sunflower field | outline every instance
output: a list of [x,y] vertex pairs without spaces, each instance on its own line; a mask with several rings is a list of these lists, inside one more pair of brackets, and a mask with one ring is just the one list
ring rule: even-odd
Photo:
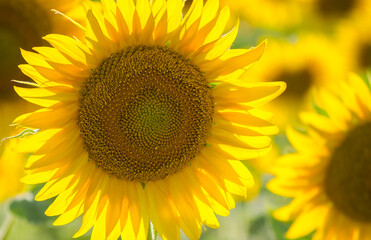
[[69,239],[116,240],[198,240],[371,240],[371,0],[0,0],[0,240],[65,240]]

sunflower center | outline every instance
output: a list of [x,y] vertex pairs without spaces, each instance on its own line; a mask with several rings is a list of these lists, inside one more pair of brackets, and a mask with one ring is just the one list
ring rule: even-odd
[[321,14],[326,17],[331,16],[344,16],[348,14],[355,8],[357,4],[357,0],[319,0],[318,3],[318,9]]
[[352,219],[363,222],[371,222],[371,152],[371,122],[357,127],[354,130],[350,131],[345,139],[335,150],[326,172],[325,185],[325,189],[329,198],[339,210]]
[[95,161],[96,165],[109,174],[129,181],[146,182],[162,179],[171,174],[178,172],[197,156],[201,148],[205,145],[207,136],[213,120],[214,104],[210,88],[203,73],[187,59],[166,47],[150,46],[136,46],[127,48],[117,53],[113,54],[92,71],[91,75],[84,83],[80,92],[81,96],[78,114],[78,123],[90,159]]
[[51,28],[49,18],[46,12],[33,0],[0,0],[0,77],[0,96],[6,96],[14,92],[10,80],[13,79],[25,80],[24,76],[18,68],[17,65],[23,63],[19,48],[30,49],[34,46],[42,44],[41,37],[45,35],[51,31]]
[[304,68],[294,71],[282,71],[281,73],[277,75],[273,81],[281,81],[286,82],[287,86],[287,87],[286,91],[282,94],[282,97],[287,98],[293,98],[297,99],[303,97],[310,88],[313,82],[313,75],[309,68]]
[[361,68],[365,69],[367,68],[371,68],[371,42],[367,42],[367,43],[362,44],[359,51],[360,55],[360,60],[359,58]]

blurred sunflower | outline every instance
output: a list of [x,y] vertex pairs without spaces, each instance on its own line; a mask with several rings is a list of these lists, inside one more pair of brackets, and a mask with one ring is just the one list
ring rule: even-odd
[[261,60],[262,64],[260,64],[244,74],[244,77],[260,81],[266,81],[270,82],[283,81],[287,83],[287,90],[275,101],[267,105],[265,108],[274,113],[275,117],[274,122],[281,128],[285,128],[287,124],[297,120],[297,114],[300,109],[304,109],[310,107],[311,89],[315,87],[323,86],[335,81],[345,78],[348,71],[344,59],[330,41],[324,36],[311,34],[312,35],[300,35],[292,43],[285,40],[275,39],[269,39],[269,44],[266,52]]
[[352,71],[361,72],[371,69],[371,15],[369,15],[368,20],[364,19],[359,19],[355,21],[340,25],[337,32],[337,40],[339,47],[339,51],[344,55],[348,65]]
[[314,24],[320,27],[335,25],[341,24],[348,21],[352,21],[362,16],[369,16],[371,13],[371,1],[367,0],[296,0],[304,3],[303,7],[306,9],[310,16],[306,16],[312,20],[310,24]]
[[[83,13],[83,8],[79,5],[77,0],[69,0],[65,1],[53,0],[49,1],[43,0],[0,0],[0,140],[20,132],[14,131],[8,126],[15,117],[26,111],[33,111],[37,109],[29,104],[19,103],[10,80],[14,79],[27,80],[21,73],[17,65],[23,62],[19,47],[30,49],[35,45],[41,44],[41,37],[51,32],[69,33],[78,30],[74,25],[60,16],[56,17],[51,11],[53,7],[80,21],[79,13]],[[20,182],[19,178],[25,174],[23,168],[26,158],[25,154],[12,152],[13,148],[19,140],[12,140],[4,140],[0,147],[0,201],[4,200],[26,190],[26,185]]]
[[26,100],[44,107],[38,111],[20,116],[13,122],[22,127],[41,129],[38,134],[28,137],[18,148],[35,153],[27,160],[25,182],[31,184],[47,182],[36,196],[36,201],[57,197],[46,211],[46,215],[60,215],[54,223],[58,225],[67,224],[82,214],[82,225],[75,237],[83,235],[93,226],[92,239],[117,239],[120,235],[124,239],[146,239],[150,219],[163,239],[180,239],[180,229],[191,239],[199,239],[203,223],[215,229],[220,226],[214,214],[226,216],[234,206],[233,195],[246,196],[248,188],[254,186],[251,174],[239,160],[257,157],[270,150],[270,136],[279,130],[267,120],[271,115],[255,108],[273,99],[284,91],[286,85],[282,82],[268,83],[252,83],[239,78],[243,72],[259,59],[264,50],[265,42],[253,49],[229,49],[238,32],[238,22],[233,30],[221,37],[228,19],[229,9],[224,0],[194,1],[186,15],[182,17],[183,0],[139,0],[135,2],[131,0],[103,0],[103,13],[86,3],[87,26],[84,42],[66,36],[53,34],[43,38],[54,47],[38,47],[33,49],[39,53],[21,51],[28,64],[19,67],[39,85],[35,89],[15,87],[16,92]]
[[371,88],[363,80],[356,75],[351,75],[347,81],[341,81],[331,90],[320,89],[315,96],[315,100],[321,110],[316,112],[305,112],[300,115],[303,122],[309,126],[306,134],[289,128],[287,137],[298,152],[282,156],[271,170],[277,176],[268,183],[268,189],[277,194],[294,198],[290,204],[276,211],[273,215],[278,219],[284,221],[295,220],[287,233],[287,238],[297,238],[308,234],[316,230],[313,239],[324,240],[330,239],[349,240],[368,239],[371,235],[371,186],[370,182],[371,162],[371,150],[370,146],[371,134]]
[[13,140],[9,140],[0,147],[0,187],[1,185],[0,194],[0,202],[1,202],[22,192],[26,191],[26,185],[20,182],[19,179],[24,176],[24,169],[23,169],[25,162],[25,158],[26,158],[25,154],[21,154],[13,152],[12,150],[16,145],[19,140],[15,139]]
[[18,64],[22,63],[22,57],[18,48],[31,49],[33,46],[42,44],[41,37],[52,32],[65,33],[71,33],[77,30],[75,26],[70,22],[52,12],[51,9],[56,9],[79,21],[79,14],[83,13],[83,8],[78,4],[79,0],[68,0],[64,1],[56,0],[0,0],[0,89],[0,94],[2,98],[6,95],[14,97],[15,95],[10,82],[11,79],[25,79],[17,67]]
[[[9,139],[5,140],[4,138],[9,136],[12,132],[10,127],[8,126],[14,118],[13,113],[19,115],[25,110],[24,103],[13,101],[0,102],[0,169],[0,202],[1,202],[22,192],[26,191],[26,185],[18,180],[25,175],[24,170],[24,166],[26,158],[26,155],[22,153],[16,153],[12,150],[17,144],[21,140],[17,139]],[[9,114],[10,111],[13,114]],[[15,136],[16,132],[13,132]]]
[[294,28],[300,24],[301,24],[304,19],[303,14],[302,15],[303,10],[298,2],[294,0],[279,0],[281,1],[273,0],[231,0],[227,3],[231,6],[232,12],[232,16],[238,17],[237,15],[242,19],[247,21],[251,25],[255,27],[260,27],[277,31],[278,30],[286,30]]

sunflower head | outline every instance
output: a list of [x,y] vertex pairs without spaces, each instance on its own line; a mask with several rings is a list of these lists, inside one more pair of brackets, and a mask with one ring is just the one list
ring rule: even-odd
[[335,29],[340,26],[341,27],[344,23],[351,22],[355,22],[359,20],[359,19],[363,19],[364,23],[367,23],[371,12],[371,6],[370,1],[366,0],[309,0],[304,5],[307,10],[308,17],[312,18],[313,22],[317,27],[321,28],[326,27],[324,28],[330,27],[331,29]]
[[[310,108],[313,89],[323,86],[330,85],[339,79],[343,79],[346,75],[348,68],[344,59],[333,45],[322,35],[313,35],[301,34],[291,42],[284,41],[272,38],[266,52],[261,61],[262,63],[244,74],[248,78],[254,79],[258,81],[268,81],[277,82],[284,81],[287,85],[287,89],[277,100],[267,105],[266,108],[276,114],[275,123],[284,129],[288,123],[294,122],[298,122],[297,114],[300,110]],[[267,67],[270,69],[268,72]]]
[[338,1],[332,0],[319,0],[317,4],[318,11],[319,11],[321,15],[326,16],[341,16],[348,15],[357,5],[359,1],[360,0],[342,0]]
[[266,29],[271,29],[275,31],[279,30],[288,31],[297,27],[302,24],[305,19],[303,14],[305,9],[301,5],[301,1],[293,0],[279,0],[281,1],[273,0],[262,0],[258,1],[250,0],[234,0],[229,2],[236,18],[238,15],[250,25]]
[[347,64],[352,71],[363,72],[371,69],[371,33],[370,29],[371,25],[369,14],[365,17],[361,17],[355,21],[348,23],[344,24],[338,28],[337,32],[337,36],[339,44],[339,51],[341,51],[347,61]]
[[20,53],[19,48],[30,49],[35,46],[43,44],[42,37],[50,32],[67,33],[76,33],[77,28],[71,23],[67,21],[61,16],[59,16],[52,12],[51,9],[56,9],[68,15],[75,16],[82,12],[82,7],[78,4],[80,0],[69,0],[61,2],[57,0],[46,1],[44,0],[0,0],[0,77],[0,98],[13,97],[12,86],[10,82],[11,79],[27,80],[17,67],[17,65],[24,62]]
[[165,47],[140,45],[132,47],[128,47],[102,61],[98,67],[93,70],[89,78],[85,80],[80,91],[81,96],[78,113],[78,124],[81,130],[81,135],[91,158],[95,160],[97,165],[111,175],[131,181],[143,182],[154,181],[178,172],[199,154],[201,148],[205,146],[207,135],[211,127],[214,111],[214,103],[211,91],[203,73],[187,59]]
[[253,177],[239,160],[261,157],[270,150],[270,135],[277,133],[278,128],[270,123],[271,114],[255,108],[270,101],[284,91],[286,85],[282,82],[266,83],[249,82],[240,76],[263,54],[265,42],[253,49],[229,49],[237,35],[238,21],[235,28],[225,34],[225,28],[229,19],[229,8],[225,0],[193,1],[186,14],[182,15],[184,0],[136,0],[103,0],[103,11],[85,1],[87,24],[83,41],[62,35],[52,34],[44,37],[53,47],[35,47],[36,52],[21,51],[28,64],[19,67],[38,84],[32,89],[15,87],[16,92],[25,99],[44,107],[37,111],[19,117],[13,122],[22,127],[41,129],[38,133],[28,138],[19,148],[33,153],[26,164],[27,176],[22,179],[28,183],[46,183],[36,197],[37,201],[57,196],[54,202],[46,211],[46,215],[60,215],[54,224],[65,224],[82,215],[83,219],[81,228],[74,237],[81,236],[94,225],[92,237],[100,239],[117,239],[120,235],[124,239],[146,239],[150,220],[163,239],[179,239],[181,228],[190,239],[199,239],[203,224],[215,228],[219,225],[214,213],[226,216],[235,205],[233,195],[247,197],[247,190],[253,186]]
[[354,239],[362,239],[362,236],[369,236],[371,232],[371,212],[369,207],[371,203],[371,187],[370,183],[371,159],[370,143],[371,137],[371,88],[364,80],[355,75],[351,75],[347,81],[343,81],[329,89],[322,89],[316,92],[315,99],[317,106],[317,111],[301,113],[301,119],[308,127],[307,133],[300,133],[292,128],[288,129],[288,137],[297,152],[285,155],[278,160],[272,171],[277,177],[268,183],[268,188],[277,194],[294,198],[290,204],[276,211],[274,216],[283,221],[295,220],[286,237],[295,238],[306,235],[317,229],[313,239],[331,239],[335,238]]

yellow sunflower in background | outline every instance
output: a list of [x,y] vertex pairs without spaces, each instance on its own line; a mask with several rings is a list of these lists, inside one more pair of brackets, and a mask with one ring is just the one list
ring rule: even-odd
[[316,230],[313,239],[324,240],[330,239],[353,240],[370,239],[371,233],[371,183],[370,179],[371,165],[371,90],[368,84],[356,75],[351,75],[348,81],[341,81],[331,90],[319,90],[316,96],[315,101],[322,110],[318,112],[305,112],[301,114],[302,121],[309,126],[307,133],[299,132],[289,127],[287,136],[297,152],[285,155],[277,160],[271,171],[277,176],[268,183],[268,188],[273,192],[280,195],[294,198],[290,204],[276,211],[273,215],[278,219],[284,221],[295,220],[287,233],[287,238],[297,238],[308,234]]
[[[18,180],[25,175],[24,170],[24,166],[26,158],[26,155],[21,153],[16,153],[12,150],[17,145],[20,140],[18,139],[4,139],[12,133],[11,129],[9,125],[14,118],[12,114],[8,114],[11,112],[19,115],[25,110],[24,103],[20,102],[11,101],[3,102],[0,101],[0,187],[0,203],[10,197],[12,197],[26,190],[26,185]],[[17,133],[13,131],[14,135]]]
[[308,24],[317,26],[321,28],[324,27],[341,24],[348,21],[352,21],[360,17],[368,17],[371,13],[371,2],[368,0],[295,0],[303,3],[302,8],[305,9],[306,15],[311,19]]
[[257,81],[266,81],[270,82],[283,81],[287,83],[287,90],[275,101],[269,104],[265,108],[273,113],[275,117],[273,121],[281,128],[285,128],[290,123],[297,120],[297,114],[300,109],[304,109],[311,106],[311,90],[312,88],[330,84],[346,77],[348,72],[348,68],[345,64],[344,58],[327,38],[323,35],[305,34],[299,34],[297,38],[293,39],[289,43],[287,40],[275,39],[269,39],[269,43],[266,52],[263,56],[260,64],[244,74],[244,77],[250,79]]
[[348,65],[352,71],[361,72],[371,69],[371,15],[369,15],[367,19],[358,19],[357,21],[349,22],[340,26],[337,31],[337,40],[339,47],[339,51],[344,55]]
[[0,202],[1,202],[20,193],[24,192],[27,188],[26,185],[20,182],[19,179],[24,176],[24,167],[26,155],[22,154],[16,153],[12,150],[16,145],[19,140],[15,139],[13,140],[9,140],[1,146],[0,151],[0,187],[1,185],[0,194]]
[[[84,13],[83,8],[79,5],[77,0],[69,0],[65,1],[55,0],[0,0],[0,140],[10,136],[15,135],[19,132],[13,130],[9,125],[15,117],[26,111],[33,111],[37,109],[30,104],[20,103],[13,89],[11,79],[27,80],[18,68],[18,64],[23,62],[19,48],[31,49],[34,45],[38,45],[42,44],[41,37],[51,32],[70,33],[77,32],[78,28],[68,21],[52,12],[51,9],[57,9],[80,22],[82,22],[79,14]],[[24,175],[23,166],[26,158],[25,154],[18,154],[12,151],[13,148],[19,140],[6,139],[0,146],[0,201],[26,190],[25,184],[19,182],[19,178]]]
[[233,12],[233,16],[237,17],[237,15],[242,19],[247,21],[251,25],[255,27],[260,27],[269,29],[280,30],[285,30],[296,27],[302,23],[304,19],[303,10],[298,2],[294,0],[258,0],[260,1],[252,0],[229,0],[228,3],[230,5]]
[[265,42],[253,49],[229,49],[238,32],[238,22],[233,30],[222,36],[229,14],[229,9],[224,0],[194,1],[186,15],[182,16],[183,0],[139,0],[135,2],[131,0],[103,0],[103,14],[86,1],[87,26],[84,41],[61,35],[54,34],[43,37],[54,47],[35,47],[35,52],[21,51],[28,64],[19,67],[39,85],[35,89],[15,87],[16,92],[25,99],[44,108],[21,116],[14,121],[19,127],[41,129],[36,135],[27,137],[17,150],[34,153],[27,161],[24,182],[31,184],[46,183],[36,196],[39,201],[56,197],[45,213],[49,216],[60,215],[54,224],[58,225],[67,224],[82,214],[82,225],[75,237],[81,236],[94,226],[91,239],[117,239],[120,235],[124,239],[146,239],[150,220],[163,239],[180,239],[180,229],[191,239],[199,239],[203,224],[213,228],[220,227],[215,214],[226,216],[234,206],[234,195],[246,196],[247,189],[253,186],[253,180],[247,168],[238,160],[259,157],[270,150],[270,136],[279,130],[267,120],[272,115],[255,108],[273,99],[284,91],[286,85],[282,82],[268,83],[255,83],[239,78],[243,72],[259,59],[264,50]]
[[83,8],[78,4],[81,0],[67,0],[63,1],[57,0],[0,0],[0,89],[0,93],[3,97],[6,94],[15,96],[10,80],[15,79],[25,79],[21,72],[18,70],[17,65],[23,63],[19,48],[30,49],[34,46],[42,44],[41,37],[52,32],[65,33],[69,33],[76,32],[77,28],[70,22],[52,12],[51,9],[55,9],[77,20],[82,18],[78,16],[83,12]]

